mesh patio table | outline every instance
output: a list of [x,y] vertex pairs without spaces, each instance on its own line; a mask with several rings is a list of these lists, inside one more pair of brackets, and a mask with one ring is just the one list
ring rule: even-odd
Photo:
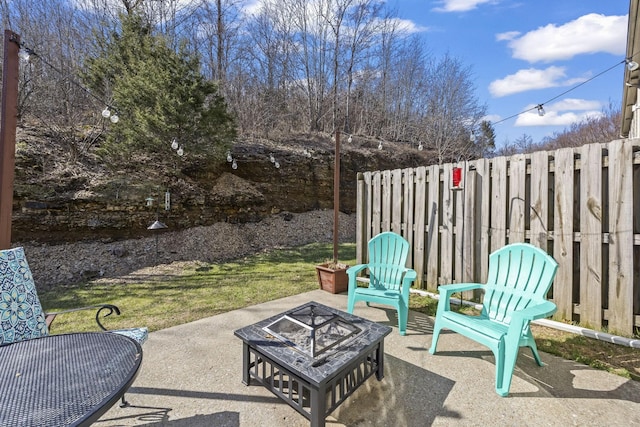
[[[382,380],[384,372],[384,338],[393,330],[388,326],[376,323],[315,302],[311,302],[237,330],[233,333],[243,341],[243,383],[247,385],[253,380],[267,388],[308,419],[312,427],[320,427],[325,425],[325,418],[350,396],[355,390],[374,374],[378,380]],[[280,325],[288,319],[294,319],[281,330],[288,334],[302,316],[297,313],[307,313],[310,308],[320,311],[327,320],[333,314],[341,325],[337,327],[349,330],[347,338],[317,354],[306,354],[298,349],[289,341],[278,338],[273,328]],[[317,343],[321,341],[323,332],[319,330],[312,339]],[[342,322],[348,323],[352,328],[346,328]],[[322,319],[321,324],[327,323]]]
[[106,332],[53,335],[0,346],[0,426],[86,426],[94,422],[120,399],[136,378],[142,359],[142,349],[138,343],[127,337]]

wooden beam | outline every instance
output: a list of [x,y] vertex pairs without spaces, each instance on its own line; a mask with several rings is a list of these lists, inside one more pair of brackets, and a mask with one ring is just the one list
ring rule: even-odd
[[15,146],[17,119],[17,103],[19,72],[19,64],[20,36],[9,30],[4,30],[4,47],[3,70],[0,131],[0,249],[7,249],[11,247],[11,229],[13,202],[13,189],[15,162]]

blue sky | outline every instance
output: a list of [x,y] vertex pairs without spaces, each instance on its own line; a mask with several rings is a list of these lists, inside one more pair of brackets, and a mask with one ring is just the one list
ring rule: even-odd
[[[589,114],[597,115],[611,103],[619,109],[622,98],[624,65],[629,1],[619,0],[388,0],[389,7],[396,7],[400,17],[425,39],[428,49],[436,55],[448,52],[457,58],[466,60],[472,69],[477,87],[477,97],[488,106],[488,119],[495,123],[497,146],[503,145],[507,140],[511,142],[525,134],[532,136],[535,143],[556,131],[560,131]],[[539,116],[535,107],[543,103],[545,115]],[[528,113],[505,119],[532,108]],[[612,67],[613,69],[597,77],[593,77]],[[576,89],[561,95],[577,85]]]

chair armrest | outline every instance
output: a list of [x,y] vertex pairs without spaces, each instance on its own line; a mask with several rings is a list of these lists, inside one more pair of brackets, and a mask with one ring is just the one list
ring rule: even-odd
[[548,317],[555,313],[557,309],[556,305],[550,301],[544,301],[539,304],[533,305],[521,310],[517,310],[512,313],[512,319],[521,319],[525,321],[531,321]]
[[401,290],[403,298],[407,301],[409,300],[410,287],[417,277],[417,274],[415,270],[406,267],[403,273],[402,286],[402,290]]
[[57,315],[67,313],[87,310],[98,309],[95,316],[96,322],[103,331],[107,331],[100,321],[101,312],[104,310],[108,310],[108,312],[101,317],[107,317],[115,312],[117,316],[120,315],[120,311],[118,307],[114,305],[110,304],[100,304],[89,306],[76,308],[54,312],[47,312],[45,315],[45,320],[48,328],[52,324],[55,319]]
[[461,283],[455,284],[442,285],[437,288],[441,296],[447,299],[454,293],[472,290],[482,288],[484,284],[476,283]]
[[359,264],[348,268],[347,270],[347,274],[350,276],[354,276],[354,277],[360,272],[368,267],[368,264]]

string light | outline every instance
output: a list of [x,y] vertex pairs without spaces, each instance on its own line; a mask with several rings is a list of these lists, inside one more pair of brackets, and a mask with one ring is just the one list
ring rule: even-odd
[[117,114],[111,112],[107,102],[95,95],[95,94],[72,78],[67,76],[68,75],[52,64],[47,61],[41,56],[22,42],[17,43],[20,49],[18,54],[21,60],[29,63],[31,55],[32,55],[40,59],[40,61],[61,75],[66,76],[67,80],[77,87],[81,89],[86,93],[98,101],[102,104],[107,105],[101,112],[103,118],[109,118],[111,122],[115,124],[119,122],[119,118]]
[[179,147],[179,145],[176,138],[173,138],[171,143],[171,147],[173,150],[177,150]]
[[377,150],[382,150],[383,148],[382,142],[380,141],[377,148],[379,149]]
[[632,60],[636,55],[640,54],[640,52],[637,52],[629,57],[624,59],[596,74],[590,78],[580,83],[557,95],[542,103],[540,103],[530,108],[509,116],[496,122],[492,122],[492,125],[496,125],[533,110],[537,110],[539,115],[542,117],[545,113],[543,106],[565,95],[590,82],[604,74],[612,70],[622,64],[625,64],[630,71],[634,71],[640,68],[640,64]]
[[418,146],[418,150],[421,151],[423,151],[424,147],[421,141]]

